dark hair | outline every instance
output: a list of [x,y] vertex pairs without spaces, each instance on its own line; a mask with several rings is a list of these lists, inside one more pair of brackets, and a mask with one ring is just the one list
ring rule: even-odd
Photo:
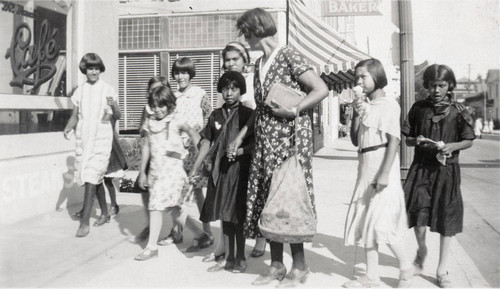
[[225,59],[227,52],[232,51],[240,52],[239,53],[240,55],[243,59],[246,64],[250,63],[250,58],[248,50],[244,45],[239,42],[231,42],[226,45],[226,46],[222,51],[223,65],[223,69],[226,69],[225,64]]
[[218,93],[222,93],[223,88],[228,87],[232,85],[235,87],[240,89],[240,94],[242,95],[246,93],[246,84],[245,79],[241,73],[234,71],[226,71],[221,77],[218,82],[217,89]]
[[433,64],[426,69],[423,75],[423,86],[428,90],[430,81],[439,80],[448,82],[449,86],[448,91],[452,91],[456,86],[456,80],[452,69],[445,65]]
[[195,66],[193,62],[190,58],[186,57],[183,57],[179,58],[174,62],[172,66],[171,77],[174,78],[174,74],[180,72],[186,72],[190,75],[190,79],[194,78],[196,74],[196,71]]
[[161,83],[161,85],[165,86],[169,88],[170,88],[170,85],[166,77],[162,76],[154,76],[149,79],[147,87],[148,87],[148,93],[150,89],[151,91],[151,87],[153,84],[160,83]]
[[176,105],[176,98],[173,93],[171,89],[167,87],[162,85],[153,89],[149,94],[148,99],[148,103],[151,108],[156,107],[160,107],[167,106],[168,110],[169,111],[173,111],[175,109]]
[[374,89],[381,89],[385,87],[388,83],[384,68],[382,64],[378,59],[372,58],[370,59],[366,59],[361,61],[355,66],[355,70],[358,68],[362,67],[366,67],[368,72],[370,73],[374,81],[375,86]]
[[82,58],[79,64],[79,68],[82,73],[85,74],[87,73],[87,69],[91,67],[98,67],[101,73],[105,71],[105,67],[103,62],[99,56],[95,53],[86,53]]
[[237,23],[237,27],[239,31],[239,36],[244,35],[246,38],[252,35],[259,38],[265,38],[263,37],[273,36],[277,33],[277,29],[273,18],[270,13],[260,8],[253,8],[255,9],[248,10],[238,18]]

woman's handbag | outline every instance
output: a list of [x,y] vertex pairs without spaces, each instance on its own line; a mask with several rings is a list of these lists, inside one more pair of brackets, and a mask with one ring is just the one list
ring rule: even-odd
[[266,97],[265,104],[271,107],[273,106],[272,101],[277,104],[285,107],[289,109],[295,106],[304,98],[306,94],[301,91],[293,89],[281,83],[273,83]]
[[[292,155],[279,166],[275,168],[272,178],[268,197],[259,220],[259,227],[262,234],[265,238],[275,242],[286,243],[294,243],[311,242],[316,232],[316,215],[314,211],[308,191],[304,174],[296,153],[297,149],[296,146]],[[294,135],[297,136],[297,128]]]

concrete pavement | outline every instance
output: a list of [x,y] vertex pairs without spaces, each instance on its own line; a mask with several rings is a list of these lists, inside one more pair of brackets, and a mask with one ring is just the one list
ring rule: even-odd
[[[205,271],[211,264],[201,262],[202,257],[212,251],[211,247],[196,253],[185,253],[192,237],[187,230],[184,236],[184,243],[176,246],[160,247],[159,258],[141,262],[132,259],[146,244],[135,244],[132,239],[147,224],[139,195],[132,193],[118,193],[120,212],[110,223],[98,228],[92,227],[89,235],[85,238],[74,238],[79,221],[71,219],[70,214],[81,206],[81,195],[70,196],[67,208],[61,212],[52,212],[21,222],[0,229],[0,287],[252,287],[251,283],[270,261],[269,246],[264,256],[256,259],[248,257],[248,268],[245,273],[235,274],[224,271],[213,273]],[[343,233],[345,218],[355,181],[357,170],[356,150],[347,139],[339,139],[330,147],[321,149],[315,156],[313,165],[318,221],[318,232],[313,242],[305,245],[307,261],[312,272],[304,287],[339,287],[353,276],[362,274],[365,268],[363,248],[345,247],[343,243]],[[455,287],[489,287],[474,263],[458,242],[454,239],[448,270]],[[438,234],[428,234],[428,255],[423,274],[415,277],[412,287],[427,288],[437,287],[435,273],[438,260],[439,238]],[[397,262],[387,246],[381,246],[379,271],[384,287],[397,287],[399,273]],[[405,240],[409,256],[413,260],[416,250],[416,243],[412,230],[408,230]],[[291,263],[289,247],[285,246],[284,264],[290,269]],[[255,241],[248,239],[246,248],[248,256]],[[218,237],[219,225],[216,221],[212,226]],[[170,226],[167,221],[163,234],[167,233]],[[279,283],[275,281],[265,287],[274,287]]]

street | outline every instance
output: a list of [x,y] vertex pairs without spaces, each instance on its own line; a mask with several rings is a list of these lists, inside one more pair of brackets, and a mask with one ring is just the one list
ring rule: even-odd
[[500,252],[497,247],[500,243],[500,214],[497,212],[500,207],[500,196],[499,192],[500,184],[500,141],[491,139],[476,139],[472,148],[461,152],[460,160],[462,179],[462,193],[464,201],[464,224],[463,233],[457,235],[457,239],[472,259],[484,277],[492,287],[500,287]]

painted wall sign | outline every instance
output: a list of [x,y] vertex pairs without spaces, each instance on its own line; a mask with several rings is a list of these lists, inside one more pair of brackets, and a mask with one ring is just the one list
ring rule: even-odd
[[382,15],[378,9],[378,7],[380,0],[325,0],[322,2],[323,6],[323,16],[357,16],[378,15]]
[[10,1],[0,1],[0,2],[3,6],[1,10],[4,11],[19,15],[26,16],[26,17],[35,18],[37,13],[24,10],[24,6],[21,5]]
[[43,20],[40,28],[40,32],[37,38],[37,43],[30,45],[32,36],[31,30],[27,23],[21,23],[16,29],[12,39],[11,44],[5,55],[6,59],[10,58],[10,61],[13,74],[13,78],[9,85],[23,88],[24,85],[33,85],[31,91],[35,92],[41,84],[50,80],[55,75],[56,71],[55,60],[58,56],[61,48],[55,39],[59,32],[57,28],[51,29],[49,22],[45,19]]

